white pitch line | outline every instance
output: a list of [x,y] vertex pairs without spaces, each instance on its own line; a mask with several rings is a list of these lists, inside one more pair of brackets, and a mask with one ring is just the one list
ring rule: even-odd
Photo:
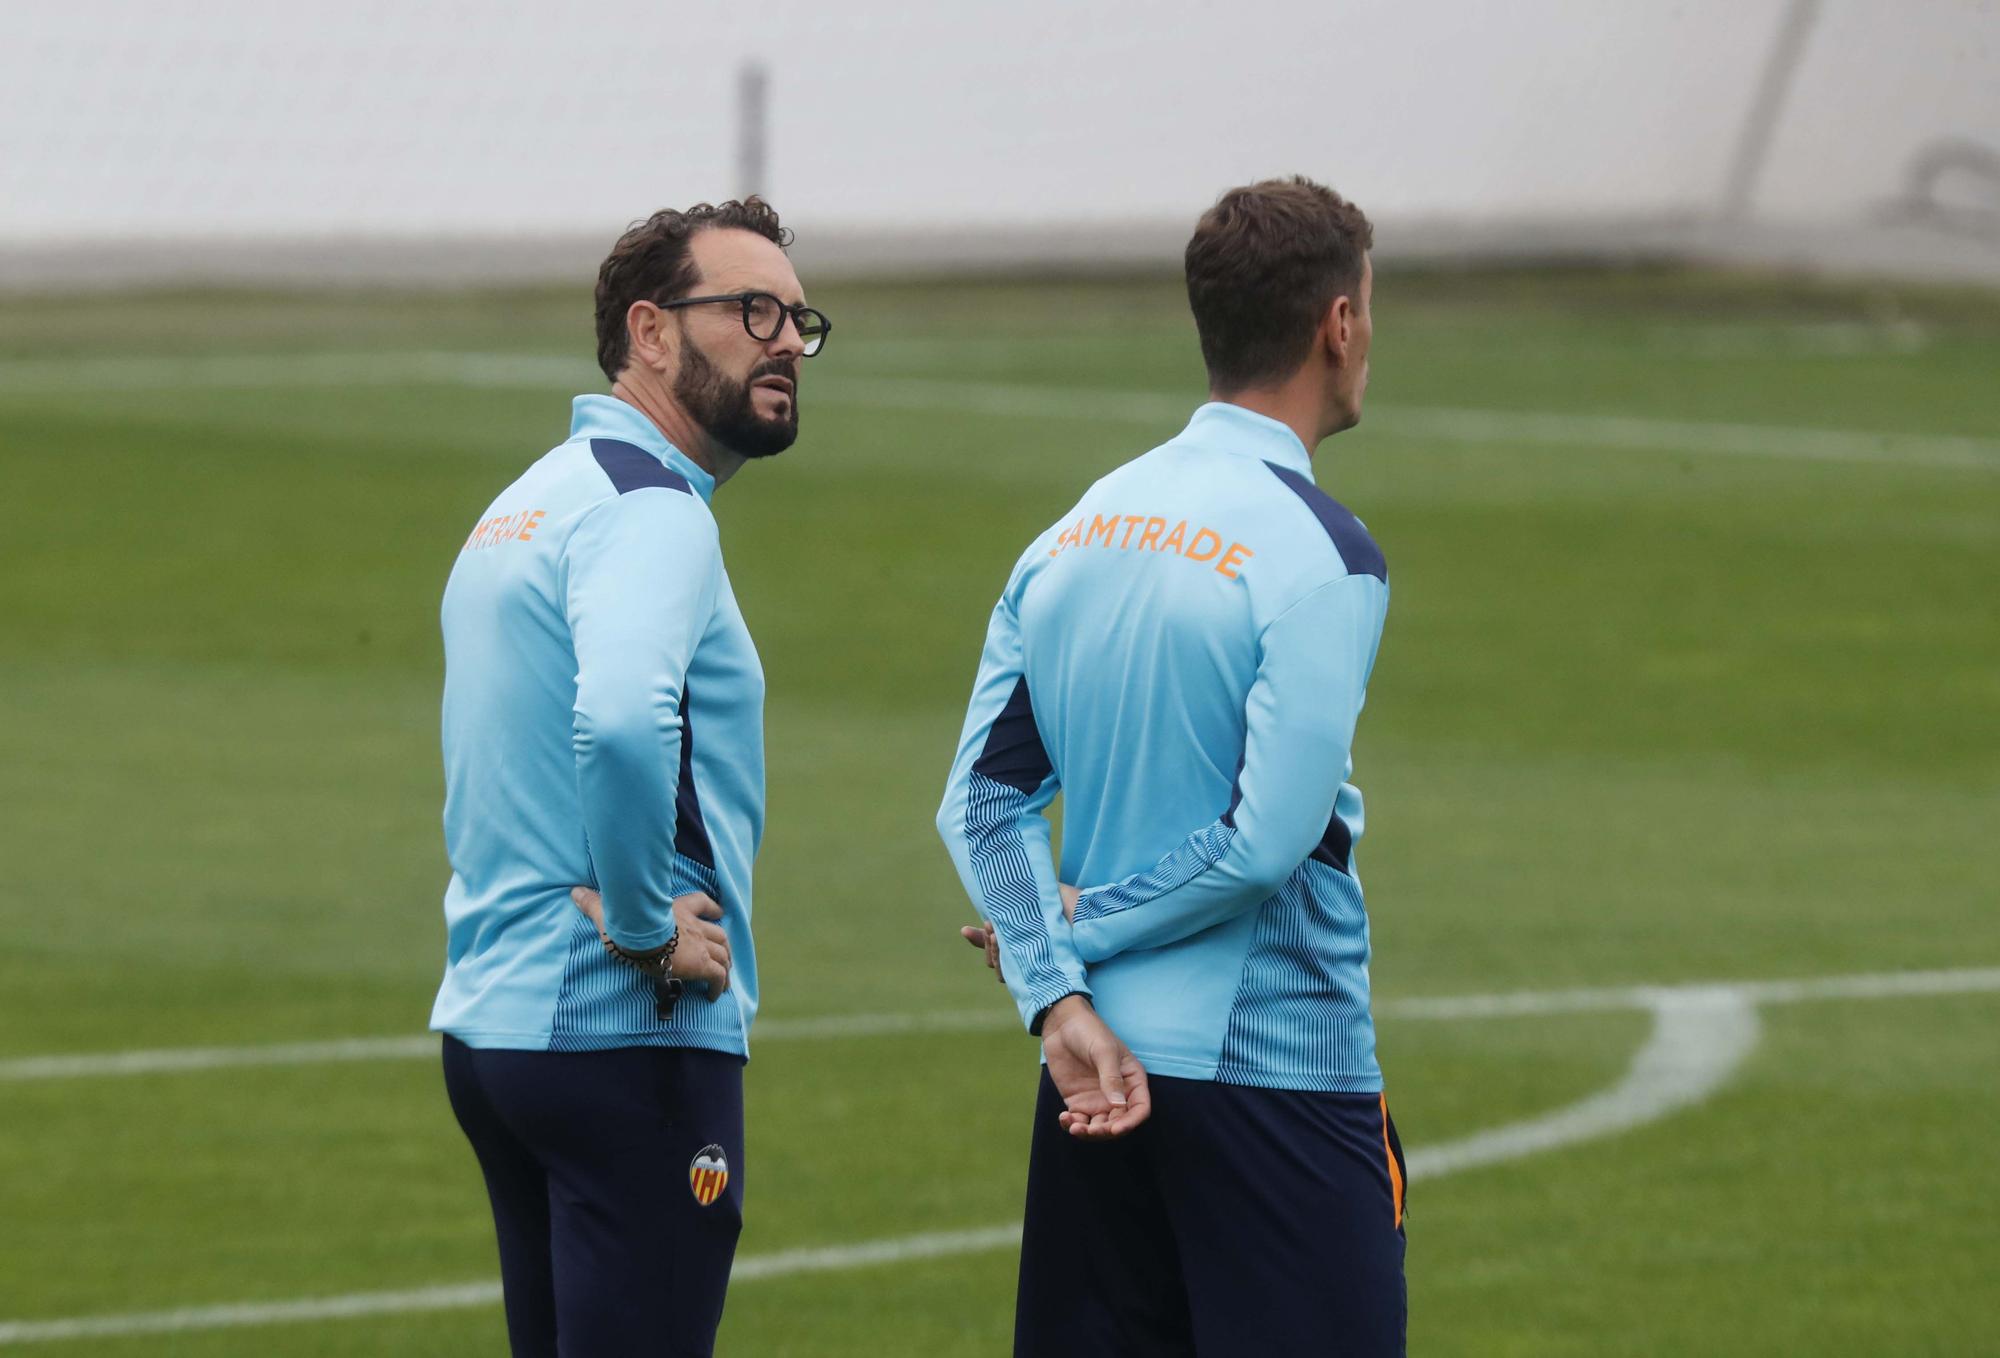
[[[1651,1034],[1617,1085],[1547,1114],[1408,1153],[1411,1177],[1427,1179],[1525,1157],[1637,1128],[1699,1103],[1719,1090],[1755,1049],[1760,1033],[1758,1004],[2000,991],[2000,968],[1855,975],[1794,980],[1548,992],[1403,1002],[1404,1018],[1454,1018],[1646,1008],[1655,1016]],[[0,1346],[493,1306],[502,1298],[498,1284],[485,1282],[280,1302],[235,1304],[117,1315],[0,1322]],[[733,1282],[977,1253],[1014,1246],[1019,1240],[1020,1222],[973,1230],[910,1235],[841,1246],[797,1249],[746,1258],[735,1266]]]
[[819,1018],[779,1019],[756,1023],[752,1031],[758,1042],[771,1041],[821,1040],[900,1035],[1010,1030],[1021,1025],[1011,1009],[998,1007],[903,1014],[886,1013],[824,1016]]
[[1588,1012],[1648,1008],[1681,999],[1724,993],[1740,996],[1759,1005],[1824,1000],[1977,993],[2000,991],[2000,967],[1894,972],[1767,980],[1708,982],[1407,999],[1385,1003],[1378,1012],[1399,1019],[1459,1020],[1484,1017]]
[[[230,1304],[159,1311],[33,1321],[0,1322],[0,1347],[89,1338],[121,1337],[495,1306],[503,1299],[498,1282],[478,1282],[407,1290],[363,1293],[280,1302]],[[994,1227],[896,1237],[836,1247],[794,1249],[743,1258],[731,1271],[731,1283],[945,1257],[1016,1246],[1020,1238],[1020,1224]]]
[[502,1299],[502,1287],[495,1281],[395,1291],[376,1292],[266,1303],[244,1303],[36,1321],[0,1322],[0,1347],[90,1338],[110,1338],[444,1310],[496,1306]]
[[1742,992],[1720,988],[1664,998],[1655,1003],[1653,1032],[1617,1085],[1550,1113],[1434,1146],[1410,1150],[1407,1157],[1411,1179],[1427,1178],[1524,1157],[1612,1135],[1662,1119],[1676,1111],[1704,1101],[1723,1086],[1755,1049],[1761,1032],[1757,1008]]
[[[35,1056],[0,1060],[0,1083],[177,1073],[239,1067],[277,1067],[382,1060],[437,1059],[440,1039],[436,1034],[331,1040],[285,1044],[201,1047]],[[1017,1025],[1011,1013],[997,1008],[916,1013],[836,1015],[815,1018],[766,1020],[752,1028],[757,1042],[843,1039],[903,1035],[998,1030]]]
[[890,1263],[933,1259],[1019,1246],[1022,1223],[1017,1223],[953,1232],[924,1233],[841,1246],[796,1249],[748,1258],[732,1267],[731,1282],[867,1267]]
[[452,386],[579,390],[602,385],[602,377],[588,361],[548,355],[483,352],[418,351],[395,353],[324,353],[14,360],[0,362],[0,393],[45,393],[174,390],[197,388],[224,390],[291,389],[331,386]]
[[[2000,470],[2000,439],[1947,435],[1861,431],[1624,416],[1380,404],[1368,416],[1365,429],[1393,437],[1443,443],[1551,445],[1971,470]],[[1027,417],[1153,423],[1184,419],[1191,411],[1187,398],[1148,392],[913,379],[846,378],[815,390],[809,399],[830,403],[895,409]]]
[[1757,1004],[1792,1003],[1824,999],[1867,999],[1929,995],[1944,995],[2000,991],[2000,968],[1983,968],[1860,974],[1815,978],[1790,978],[1746,983],[1733,987]]
[[844,376],[804,395],[804,399],[875,409],[1139,423],[1178,423],[1186,421],[1200,401],[1197,396],[1143,391],[913,378]]
[[15,1082],[175,1073],[237,1067],[290,1066],[341,1062],[423,1058],[438,1054],[437,1037],[401,1036],[231,1047],[202,1047],[23,1057],[0,1061],[0,1082]]
[[[1554,412],[1378,405],[1369,416],[1367,428],[1391,437],[1440,443],[1546,445],[1966,470],[2000,470],[2000,439],[1972,436],[1836,429]],[[0,361],[0,394],[210,389],[276,389],[339,386],[452,386],[569,391],[595,389],[601,380],[586,361],[556,355],[479,352],[421,351],[405,353],[326,353]],[[842,374],[810,387],[808,401],[867,408],[1159,424],[1182,421],[1193,409],[1193,397],[1162,392]]]
[[[2000,968],[1863,974],[1815,978],[1528,992],[1394,1000],[1376,1006],[1379,1018],[1401,1020],[1447,1020],[1650,1008],[1663,1001],[1720,989],[1743,995],[1761,1004],[1831,999],[2000,991]],[[162,1074],[244,1067],[273,1067],[376,1060],[436,1059],[439,1039],[434,1036],[397,1036],[283,1044],[206,1047],[32,1056],[0,1060],[0,1083]],[[958,1032],[1000,1032],[1017,1026],[1010,1011],[990,1009],[766,1019],[752,1030],[757,1041],[807,1041]]]
[[1400,408],[1390,405],[1368,427],[1399,438],[1465,443],[1500,442],[1721,455],[1777,459],[1973,470],[2000,470],[2000,440],[1964,436],[1842,430],[1624,416],[1418,407]]

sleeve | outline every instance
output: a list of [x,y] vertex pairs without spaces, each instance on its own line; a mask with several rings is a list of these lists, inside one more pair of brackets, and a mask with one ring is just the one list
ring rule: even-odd
[[652,486],[609,499],[585,516],[565,546],[565,609],[577,661],[573,743],[579,798],[608,933],[620,946],[640,951],[662,945],[675,933],[672,913],[675,822],[682,733],[681,708],[688,664],[715,608],[720,574],[719,540],[714,523],[698,498],[676,489]]
[[1093,964],[1125,951],[1166,945],[1223,922],[1267,900],[1316,848],[1328,829],[1340,787],[1351,769],[1350,748],[1386,611],[1388,586],[1374,576],[1349,576],[1318,587],[1269,624],[1261,636],[1257,673],[1247,696],[1244,758],[1230,806],[1143,873],[1083,891],[1076,906],[1073,940],[1081,958]]
[[974,906],[995,925],[1003,952],[1002,971],[1025,1026],[1036,1032],[1042,1013],[1065,995],[1091,993],[1062,911],[1048,819],[1044,814],[1060,785],[1036,725],[1024,670],[1018,620],[1011,598],[1004,595],[993,611],[970,706],[936,823]]

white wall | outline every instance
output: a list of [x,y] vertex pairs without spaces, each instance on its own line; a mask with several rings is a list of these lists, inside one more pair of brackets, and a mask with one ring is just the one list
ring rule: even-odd
[[[1707,212],[1714,204],[1784,0],[1458,0],[1130,0],[913,5],[876,0],[765,0],[725,5],[649,0],[522,4],[419,0],[4,0],[0,66],[0,242],[378,234],[608,233],[652,207],[733,193],[734,70],[749,55],[768,61],[774,84],[770,193],[801,227],[1189,220],[1222,186],[1297,169],[1330,180],[1377,216],[1483,218]],[[2000,146],[2000,5],[1991,0],[1824,0],[1756,202],[1760,216],[1782,220],[1857,220],[1894,194],[1913,149],[1944,134]]]

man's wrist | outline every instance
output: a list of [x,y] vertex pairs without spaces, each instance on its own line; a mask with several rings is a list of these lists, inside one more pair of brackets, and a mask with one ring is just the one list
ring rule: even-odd
[[1070,991],[1059,997],[1036,1014],[1029,1028],[1030,1034],[1038,1037],[1043,1034],[1048,1019],[1056,1015],[1057,1010],[1067,1005],[1070,1000],[1077,1000],[1077,1006],[1070,1006],[1072,1009],[1079,1006],[1086,1009],[1093,1008],[1088,991]]
[[606,933],[603,937],[604,948],[614,958],[658,980],[672,976],[671,965],[672,957],[679,941],[679,931],[677,930],[662,943],[652,948],[640,950],[624,948]]

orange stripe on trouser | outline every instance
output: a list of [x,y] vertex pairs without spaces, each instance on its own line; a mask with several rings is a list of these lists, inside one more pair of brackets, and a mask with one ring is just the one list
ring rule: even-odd
[[1389,1138],[1389,1127],[1385,1093],[1377,1097],[1383,1120],[1383,1139],[1394,1204],[1394,1225],[1400,1229],[1402,1225],[1405,1193],[1402,1171]]

